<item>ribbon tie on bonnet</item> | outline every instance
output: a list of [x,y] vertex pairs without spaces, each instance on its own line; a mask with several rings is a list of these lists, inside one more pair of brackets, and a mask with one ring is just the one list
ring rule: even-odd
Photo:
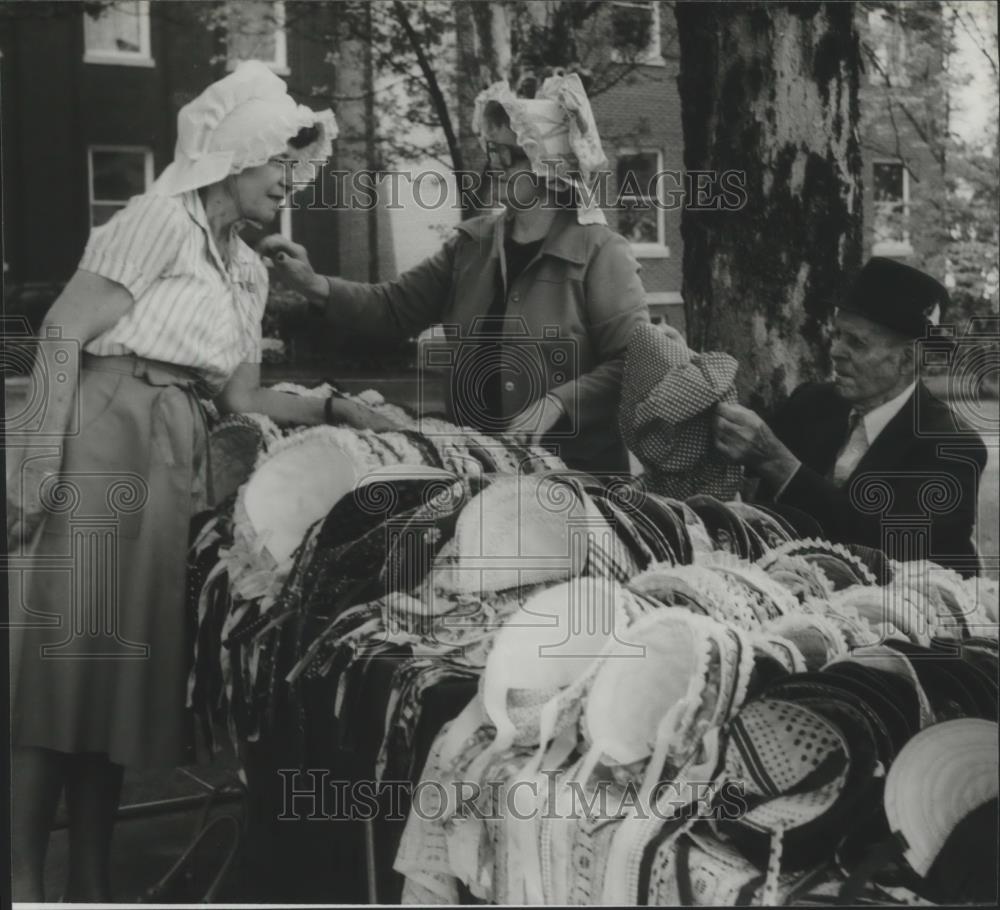
[[[293,180],[296,185],[310,183],[316,177],[314,162],[328,159],[338,130],[332,110],[315,111],[294,101],[289,95],[285,82],[260,61],[245,61],[233,73],[209,86],[195,99],[182,107],[178,115],[178,132],[174,160],[154,183],[152,191],[160,195],[176,195],[213,184],[232,174],[261,165],[277,155],[294,155]],[[303,129],[316,126],[319,135],[314,142],[301,149],[288,149],[288,141]]]
[[591,107],[579,75],[554,75],[546,79],[534,99],[520,98],[514,93],[506,80],[494,83],[476,97],[472,129],[478,133],[482,147],[486,147],[484,111],[490,102],[498,102],[507,114],[518,144],[528,157],[534,174],[546,180],[558,180],[577,189],[578,204],[577,219],[580,224],[607,224],[605,216],[595,201],[592,186],[598,172],[606,168],[608,162],[603,150]]

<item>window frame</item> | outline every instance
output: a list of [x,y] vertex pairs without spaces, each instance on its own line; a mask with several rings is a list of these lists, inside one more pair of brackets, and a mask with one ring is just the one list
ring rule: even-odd
[[143,192],[149,192],[154,180],[154,167],[153,150],[147,146],[96,144],[86,147],[88,194],[88,223],[91,231],[95,228],[93,216],[94,205],[117,206],[124,208],[129,200],[95,199],[93,152],[107,152],[140,153],[144,155],[144,178],[145,186]]
[[[909,171],[904,162],[891,159],[877,159],[872,162],[872,201],[873,211],[872,234],[872,255],[894,257],[913,255],[910,230],[911,207],[910,182]],[[874,196],[874,177],[875,167],[886,165],[900,167],[902,174],[902,196],[898,203],[890,203],[902,206],[902,240],[880,240],[875,239],[876,221],[880,207],[890,205],[883,201],[875,201]]]
[[[649,45],[637,56],[635,62],[639,65],[662,66],[666,65],[662,50],[662,25],[660,5],[658,0],[611,0],[610,6],[614,7],[638,9],[650,9],[652,13],[651,38]],[[611,48],[611,55],[612,61],[618,63],[626,62],[617,48]]]
[[[92,17],[85,11],[81,13],[83,20],[84,64],[137,66],[142,67],[155,67],[155,61],[152,55],[151,39],[150,8],[149,0],[136,0],[138,13],[140,50],[136,52],[113,49],[90,50],[87,45],[87,19]],[[117,8],[113,6],[105,8],[102,15]]]
[[265,64],[277,75],[284,76],[290,75],[287,52],[286,7],[284,0],[265,0],[272,3],[275,21],[275,59],[270,61],[257,58],[235,58],[230,53],[228,28],[226,35],[226,72],[232,72],[238,64],[248,59],[253,59]]
[[[666,242],[666,228],[665,209],[662,198],[657,200],[661,204],[653,206],[657,216],[657,242],[637,242],[629,241],[633,254],[639,259],[648,259],[669,258],[670,252],[669,247]],[[663,172],[663,149],[648,147],[623,147],[616,150],[615,168],[616,188],[616,203],[621,199],[621,183],[619,179],[618,163],[622,157],[638,155],[656,155],[656,175]],[[660,191],[660,181],[656,182],[656,191]]]

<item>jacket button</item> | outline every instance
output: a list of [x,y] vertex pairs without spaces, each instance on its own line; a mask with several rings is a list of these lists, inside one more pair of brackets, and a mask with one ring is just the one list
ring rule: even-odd
[[506,391],[510,392],[514,390],[515,386],[513,381],[508,380],[504,383],[504,387]]

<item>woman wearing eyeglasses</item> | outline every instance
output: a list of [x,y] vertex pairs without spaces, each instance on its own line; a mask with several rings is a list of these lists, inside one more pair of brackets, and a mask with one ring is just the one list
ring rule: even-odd
[[590,106],[578,75],[549,77],[534,99],[517,98],[504,81],[479,95],[474,120],[505,210],[464,221],[439,252],[392,281],[373,285],[314,274],[304,248],[275,235],[260,244],[281,278],[319,305],[338,328],[372,340],[404,340],[437,323],[451,326],[446,402],[451,421],[493,434],[507,433],[525,442],[554,444],[569,466],[601,475],[629,472],[628,455],[618,431],[617,411],[624,354],[633,327],[649,319],[637,263],[626,239],[609,229],[595,201],[593,177],[607,165]]
[[262,64],[248,61],[179,111],[175,159],[153,186],[92,233],[77,271],[45,317],[39,353],[50,379],[41,429],[21,449],[7,449],[8,540],[31,568],[11,575],[11,734],[13,750],[12,856],[14,900],[42,901],[45,852],[58,803],[64,793],[68,815],[69,860],[64,895],[68,901],[110,901],[109,850],[125,769],[170,768],[187,760],[185,573],[190,517],[210,504],[204,398],[213,398],[221,411],[254,411],[288,423],[323,423],[323,404],[259,388],[262,317],[268,290],[267,269],[237,233],[245,224],[269,225],[287,196],[288,178],[311,180],[315,161],[328,157],[336,130],[333,115],[295,104],[283,81]]

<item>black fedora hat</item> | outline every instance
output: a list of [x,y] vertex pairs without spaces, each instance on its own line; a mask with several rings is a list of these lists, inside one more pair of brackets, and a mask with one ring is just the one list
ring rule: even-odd
[[923,338],[933,333],[950,301],[946,288],[933,277],[917,269],[892,259],[874,256],[863,267],[839,308],[844,311],[855,313],[911,339]]

